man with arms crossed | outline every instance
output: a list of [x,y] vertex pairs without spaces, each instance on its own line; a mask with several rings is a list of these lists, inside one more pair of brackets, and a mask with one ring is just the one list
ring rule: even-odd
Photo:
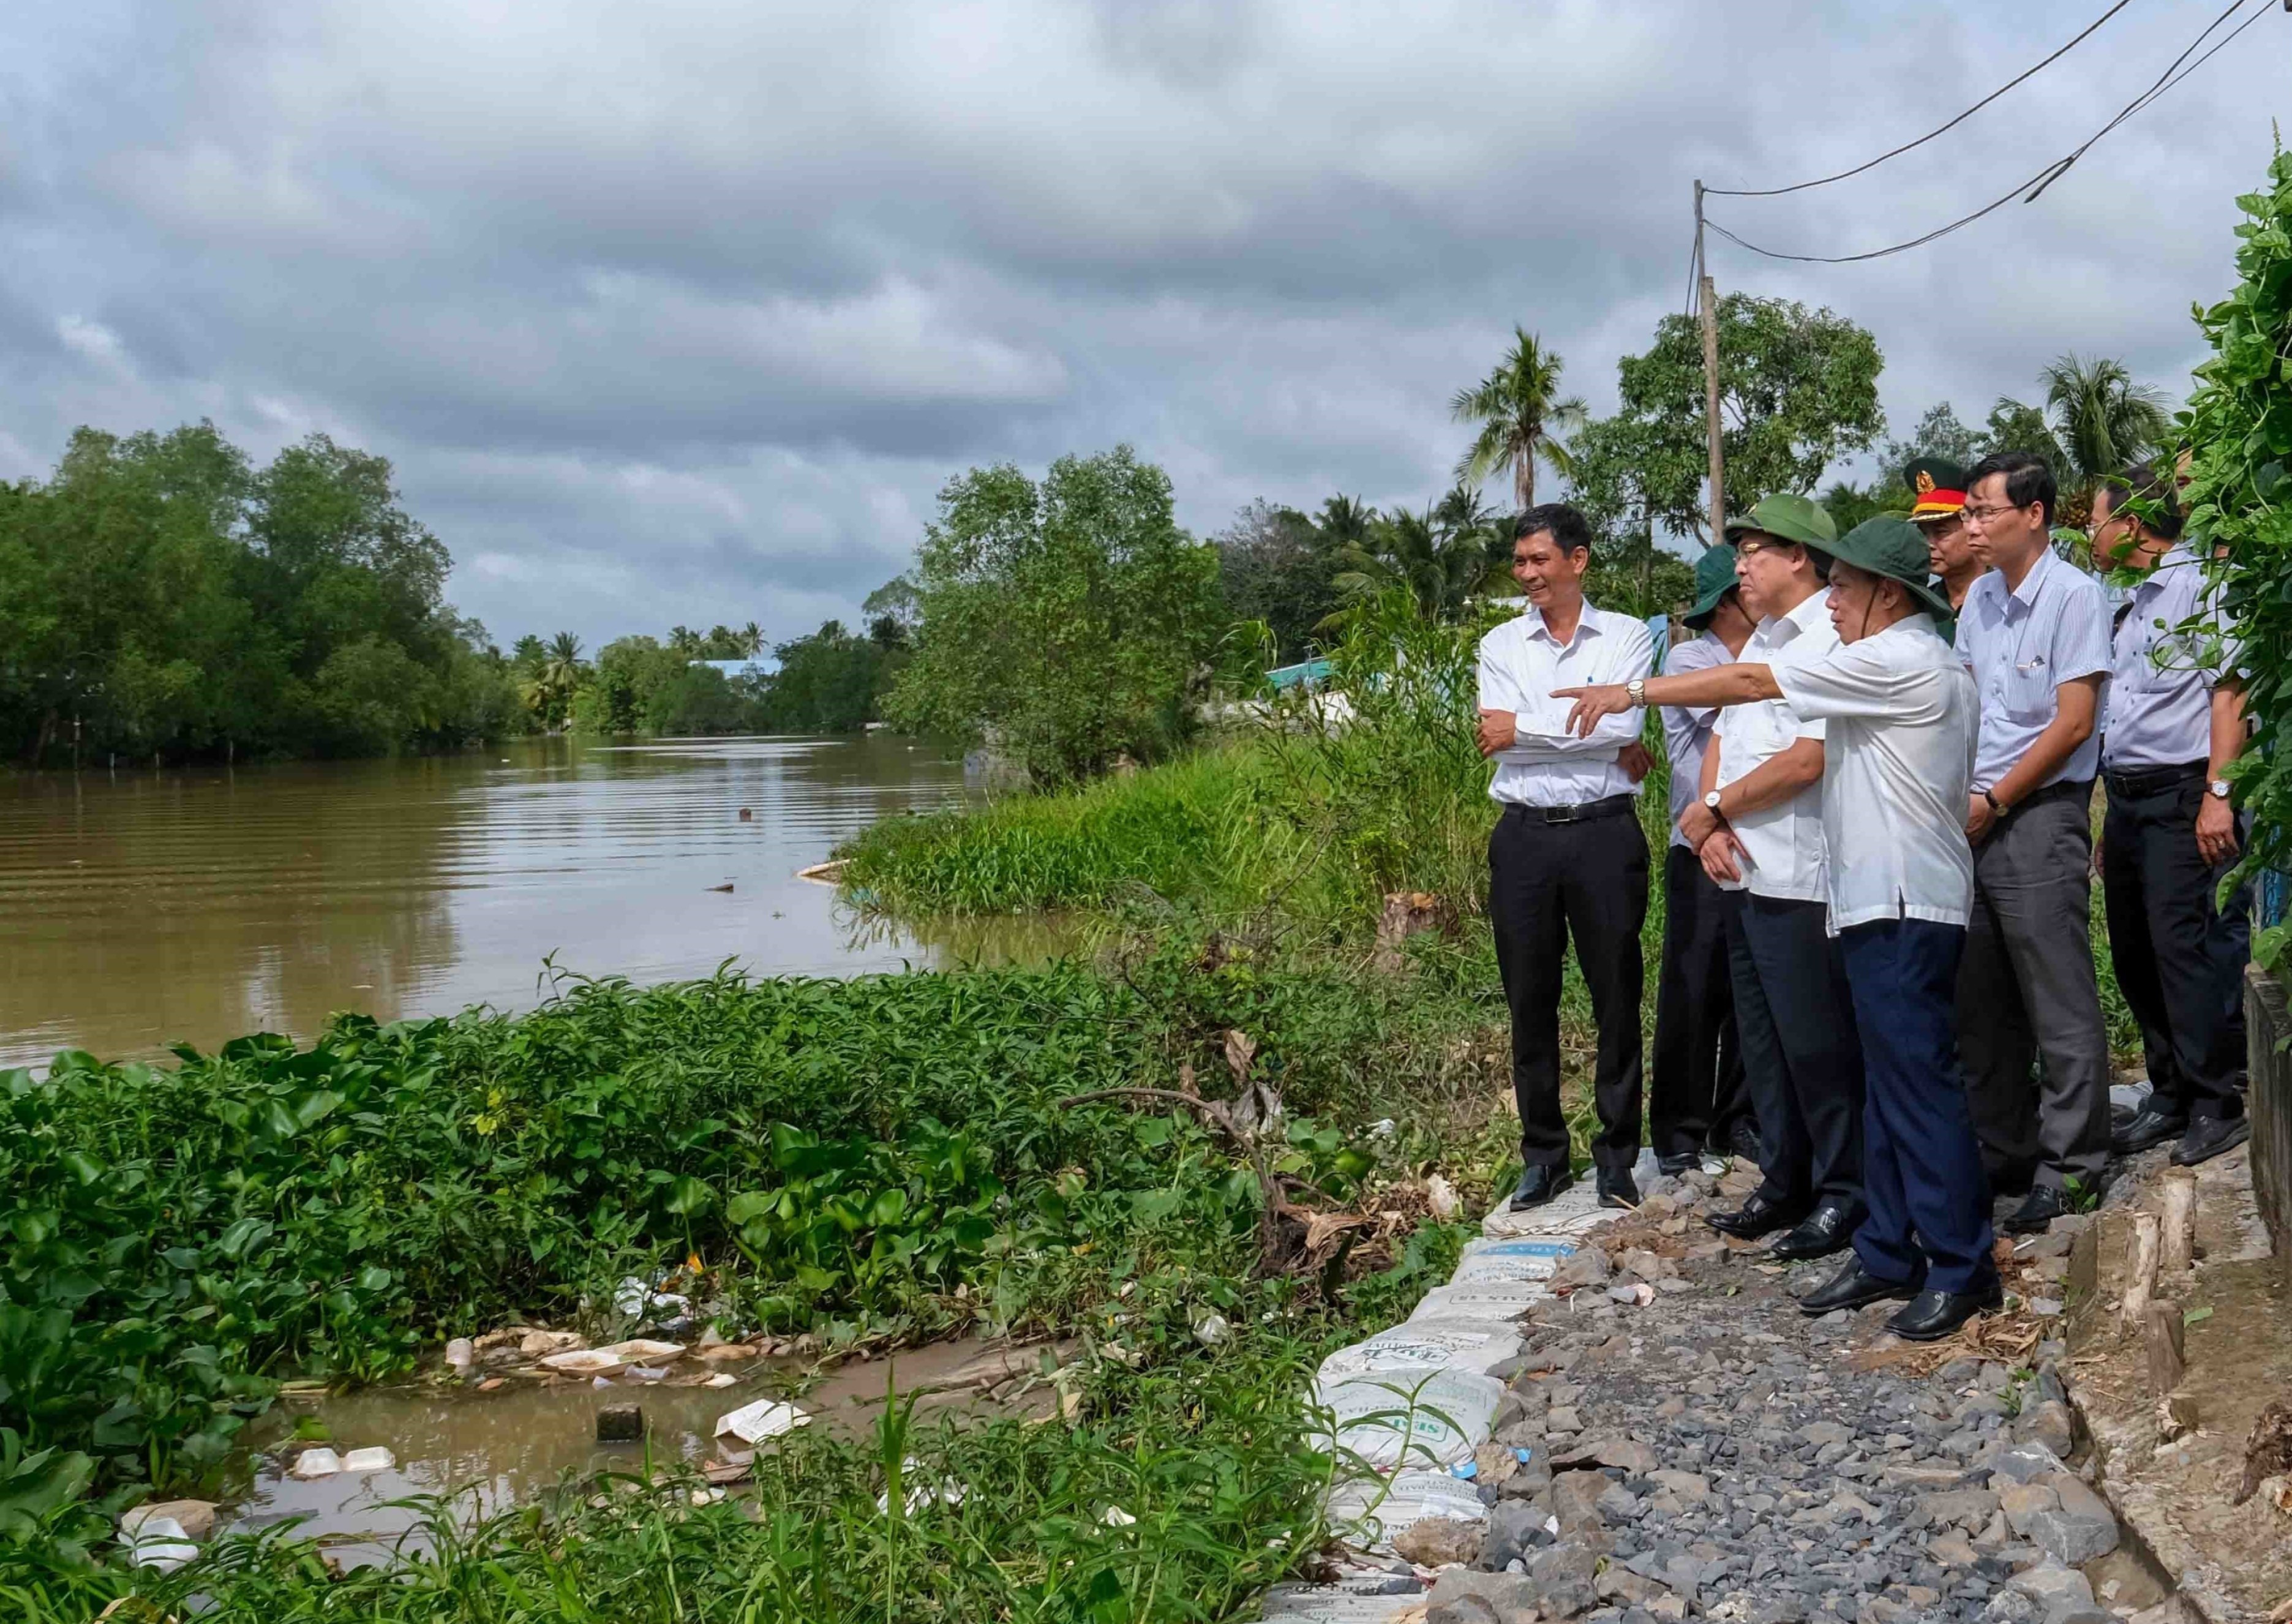
[[[1718,713],[1716,707],[1664,708],[1661,720],[1670,769],[1670,812],[1674,828],[1667,844],[1664,881],[1666,913],[1649,1093],[1650,1140],[1662,1171],[1674,1176],[1697,1167],[1705,1150],[1760,1159],[1756,1123],[1750,1111],[1733,1010],[1726,924],[1731,901],[1704,869],[1698,853],[1676,827],[1683,812],[1699,799],[1702,764]],[[1689,673],[1736,660],[1755,627],[1739,601],[1734,551],[1722,544],[1709,548],[1696,564],[1696,601],[1682,619],[1700,634],[1667,650],[1667,672]]]
[[1571,721],[1585,729],[1625,706],[1780,700],[1800,715],[1828,721],[1822,796],[1830,925],[1838,933],[1867,1065],[1865,1168],[1868,1213],[1853,1235],[1854,1257],[1800,1304],[1809,1316],[1908,1297],[1886,1329],[1907,1340],[1936,1341],[2002,1303],[1981,1158],[1957,1067],[1953,1004],[1974,880],[1960,811],[1971,781],[1977,723],[1973,681],[1933,623],[1948,602],[1927,586],[1927,548],[1915,528],[1899,518],[1868,520],[1834,545],[1828,606],[1840,644],[1820,660],[1771,666],[1750,661],[1631,686],[1577,689]]
[[2140,1026],[2152,1092],[2141,1111],[2113,1137],[2112,1151],[2128,1156],[2175,1138],[2174,1163],[2192,1166],[2244,1143],[2250,1131],[2237,1086],[2243,1033],[2226,1015],[2241,992],[2241,970],[2214,952],[2219,884],[2240,848],[2226,771],[2244,746],[2242,684],[2225,668],[2219,619],[2205,589],[2203,560],[2181,539],[2182,519],[2174,485],[2143,465],[2094,495],[2093,538],[2095,558],[2145,572],[2115,631],[2110,713],[2102,755],[2108,796],[2101,867],[2117,979]]
[[1602,1126],[1592,1149],[1602,1205],[1637,1206],[1633,1171],[1641,1135],[1642,963],[1640,942],[1648,894],[1648,852],[1636,814],[1636,780],[1618,757],[1639,740],[1642,718],[1636,708],[1582,738],[1570,733],[1552,690],[1575,683],[1621,683],[1644,677],[1652,667],[1653,639],[1643,621],[1588,605],[1581,584],[1591,558],[1589,525],[1577,509],[1555,503],[1529,509],[1516,522],[1513,573],[1530,607],[1483,638],[1479,657],[1480,750],[1497,762],[1489,794],[1504,807],[1489,844],[1490,909],[1498,962],[1512,1020],[1513,1073],[1525,1167],[1511,1202],[1514,1210],[1546,1202],[1573,1181],[1560,1092],[1559,1008],[1565,949],[1571,935],[1599,1029],[1594,1095]]
[[[1861,1057],[1837,947],[1825,933],[1825,844],[1821,807],[1824,725],[1773,699],[1735,702],[1723,710],[1704,765],[1701,798],[1685,810],[1680,827],[1714,880],[1731,893],[1730,949],[1736,1019],[1762,1144],[1763,1184],[1739,1209],[1707,1220],[1723,1232],[1750,1240],[1785,1230],[1771,1248],[1780,1258],[1811,1258],[1844,1249],[1860,1218]],[[1777,494],[1728,525],[1744,606],[1761,618],[1741,658],[1778,667],[1821,658],[1837,645],[1816,550],[1836,541],[1830,516],[1807,497]]]
[[[1959,1037],[1973,1114],[1991,1184],[2011,1190],[2031,1180],[2027,1200],[2004,1225],[2010,1232],[2038,1232],[2070,1208],[2070,1181],[2093,1192],[2106,1165],[2110,1136],[2108,1051],[2089,935],[2092,784],[2098,767],[2097,715],[2111,662],[2107,608],[2099,583],[2051,551],[2056,484],[2046,463],[2026,452],[2000,452],[1971,470],[1965,514],[1975,554],[1992,569],[1974,581],[1959,619],[1955,645],[1978,685],[1981,731],[1965,832],[1974,852],[1975,898],[1960,975]],[[2032,1061],[2042,1055],[2043,1087],[2032,1084]]]

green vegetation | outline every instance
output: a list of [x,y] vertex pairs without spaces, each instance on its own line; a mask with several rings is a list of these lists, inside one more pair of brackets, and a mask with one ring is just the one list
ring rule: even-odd
[[207,423],[158,435],[77,432],[52,477],[0,488],[0,754],[35,764],[277,755],[351,755],[452,746],[518,728],[521,708],[511,675],[475,624],[458,618],[440,596],[448,562],[445,547],[398,505],[388,462],[314,434],[258,469]]

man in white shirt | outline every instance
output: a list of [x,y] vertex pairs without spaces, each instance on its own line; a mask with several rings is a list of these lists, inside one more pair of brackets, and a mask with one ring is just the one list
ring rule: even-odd
[[[1975,677],[1981,707],[1980,740],[1965,831],[1974,850],[1976,899],[1960,974],[1959,1038],[1973,1116],[1992,1184],[2010,1191],[2030,1180],[2028,1198],[2004,1225],[2012,1233],[2038,1232],[2072,1207],[2071,1185],[2095,1193],[2110,1151],[2109,1054],[2090,941],[2091,794],[2100,754],[2096,725],[2111,661],[2107,607],[2099,583],[2051,550],[2056,487],[2048,465],[2030,453],[2001,452],[1971,470],[1965,514],[1976,555],[1993,567],[1970,588],[1957,626],[1956,650]],[[2042,1057],[2042,1087],[2032,1083],[2033,1062]]]
[[[1659,713],[1670,772],[1670,833],[1664,873],[1665,926],[1649,1083],[1649,1136],[1661,1171],[1674,1176],[1698,1166],[1705,1150],[1760,1159],[1757,1127],[1750,1108],[1734,1015],[1726,921],[1732,906],[1676,824],[1699,797],[1703,761],[1719,714],[1717,707],[1674,707]],[[1668,650],[1663,668],[1669,675],[1699,670],[1736,660],[1755,628],[1754,619],[1739,601],[1733,549],[1715,544],[1697,562],[1697,598],[1682,621],[1699,634]]]
[[2138,1113],[2112,1136],[2112,1151],[2127,1156],[2178,1138],[2171,1160],[2191,1167],[2245,1142],[2250,1131],[2237,1084],[2243,1062],[2241,1026],[2228,1016],[2241,991],[2241,968],[2214,953],[2219,884],[2240,849],[2226,770],[2244,747],[2243,697],[2199,554],[2180,539],[2183,521],[2174,484],[2146,465],[2127,472],[2123,490],[2106,485],[2094,497],[2093,537],[2095,558],[2146,572],[2115,628],[2108,720],[2102,756],[2108,793],[2102,851],[2102,875],[2116,976],[2141,1030],[2152,1093]]
[[[1861,1059],[1839,949],[1825,931],[1825,840],[1821,803],[1825,725],[1772,699],[1731,704],[1723,710],[1703,765],[1702,796],[1684,811],[1680,827],[1714,880],[1731,893],[1730,951],[1736,1018],[1762,1143],[1762,1186],[1736,1210],[1710,1217],[1712,1227],[1745,1240],[1782,1232],[1771,1248],[1780,1258],[1812,1258],[1844,1249],[1860,1217]],[[1744,661],[1780,667],[1820,659],[1838,645],[1820,573],[1836,534],[1827,511],[1804,496],[1772,495],[1729,526],[1744,604],[1761,619],[1740,655]]]
[[1909,1297],[1886,1329],[1907,1340],[1936,1341],[2002,1304],[1981,1155],[1957,1068],[1954,1012],[1957,967],[1973,896],[1973,862],[1961,828],[1975,751],[1977,714],[1973,681],[1933,626],[1949,603],[1927,586],[1927,547],[1916,529],[1900,518],[1869,520],[1832,545],[1828,608],[1839,644],[1820,659],[1770,665],[1747,660],[1695,675],[1652,678],[1639,689],[1578,689],[1571,721],[1585,728],[1625,705],[1780,701],[1804,718],[1827,720],[1822,813],[1828,853],[1826,890],[1830,926],[1837,931],[1867,1065],[1866,1159],[1868,1214],[1853,1235],[1854,1257],[1799,1305],[1809,1316]]
[[1641,1138],[1642,962],[1640,942],[1647,901],[1648,852],[1636,814],[1637,781],[1618,757],[1640,740],[1642,714],[1635,708],[1583,738],[1570,733],[1554,689],[1577,683],[1620,683],[1643,678],[1652,667],[1653,639],[1643,621],[1593,608],[1583,597],[1582,579],[1590,562],[1590,528],[1575,508],[1555,503],[1529,509],[1516,523],[1513,572],[1530,607],[1483,637],[1479,654],[1480,749],[1497,763],[1489,794],[1504,807],[1489,843],[1491,923],[1512,1023],[1513,1070],[1524,1168],[1511,1204],[1517,1209],[1545,1202],[1572,1182],[1568,1129],[1561,1106],[1559,1015],[1564,955],[1571,936],[1599,1030],[1593,1092],[1602,1127],[1592,1148],[1602,1204],[1637,1206],[1632,1171]]

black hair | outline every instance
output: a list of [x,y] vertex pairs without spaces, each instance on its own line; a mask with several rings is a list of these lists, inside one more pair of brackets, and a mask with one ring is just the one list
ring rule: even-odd
[[2054,521],[2058,499],[2056,479],[2050,465],[2035,454],[2008,449],[1984,457],[1967,473],[1965,489],[1969,494],[1985,479],[1994,474],[2005,475],[2006,500],[2017,508],[2035,503],[2041,505],[2044,522],[2050,528]]
[[1539,532],[1549,532],[1562,553],[1571,553],[1578,550],[1589,551],[1593,543],[1589,523],[1581,511],[1568,504],[1557,503],[1535,505],[1520,513],[1513,530],[1514,541]]
[[2148,531],[2167,540],[2177,540],[2183,532],[2183,516],[2180,507],[2175,479],[2162,473],[2154,464],[2143,463],[2133,465],[2105,484],[2110,494],[2111,517],[2123,510],[2129,500],[2140,500],[2149,511],[2144,514],[2133,514]]

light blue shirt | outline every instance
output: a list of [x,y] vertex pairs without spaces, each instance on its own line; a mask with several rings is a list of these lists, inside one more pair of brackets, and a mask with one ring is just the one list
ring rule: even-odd
[[[1670,769],[1669,812],[1673,826],[1669,844],[1683,847],[1688,844],[1677,823],[1689,804],[1699,798],[1699,780],[1703,759],[1720,711],[1717,706],[1685,707],[1660,707],[1659,714]],[[1717,635],[1707,631],[1665,651],[1663,671],[1666,675],[1686,674],[1734,662],[1736,656]]]
[[2186,545],[2175,545],[2133,589],[2130,603],[2116,630],[2109,717],[2102,758],[2112,771],[2136,772],[2207,761],[2210,754],[2210,695],[2221,678],[2220,618],[2206,584],[2203,561]]
[[[2057,689],[2063,683],[2112,669],[2108,608],[2099,582],[2046,550],[2041,552],[2018,587],[2009,592],[2002,570],[1992,570],[1976,578],[1959,613],[1955,649],[1975,680],[1980,709],[1978,742],[1972,792],[1993,787],[2014,769],[2058,714]],[[2098,771],[2101,741],[2099,726],[2042,785],[2092,780]]]

